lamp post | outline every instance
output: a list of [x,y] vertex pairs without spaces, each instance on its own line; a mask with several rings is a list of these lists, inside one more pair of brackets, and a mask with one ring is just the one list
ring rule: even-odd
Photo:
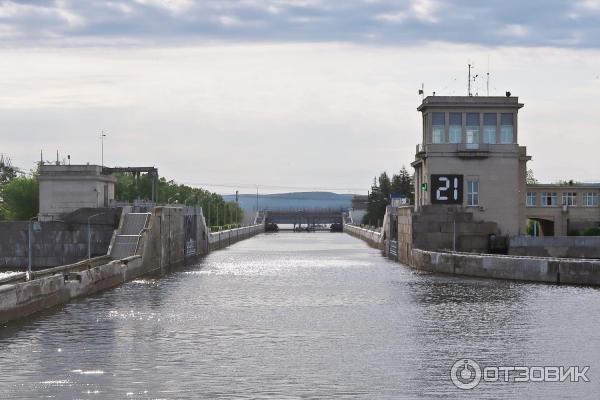
[[91,258],[91,227],[90,220],[94,218],[101,215],[108,214],[106,213],[100,213],[89,216],[87,219],[88,247],[88,260],[92,259]]
[[31,280],[32,274],[32,238],[32,234],[33,230],[40,231],[41,227],[37,221],[35,225],[32,221],[37,220],[37,216],[36,216],[29,219],[28,224],[28,267],[26,275],[26,281]]

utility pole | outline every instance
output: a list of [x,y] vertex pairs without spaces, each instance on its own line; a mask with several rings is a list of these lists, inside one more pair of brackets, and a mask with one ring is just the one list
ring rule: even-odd
[[104,137],[106,137],[106,135],[103,130],[100,135],[101,143],[101,165],[103,168],[104,164],[104,154],[103,145]]
[[258,187],[257,185],[256,194],[256,210],[258,213],[259,209],[259,196]]

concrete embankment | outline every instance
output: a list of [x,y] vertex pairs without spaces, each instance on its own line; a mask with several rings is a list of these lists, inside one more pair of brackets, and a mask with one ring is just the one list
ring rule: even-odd
[[519,257],[496,255],[436,252],[413,249],[412,254],[411,266],[417,269],[432,272],[488,278],[516,280],[553,283],[592,285],[600,285],[600,260],[587,260],[567,258]]
[[343,231],[351,235],[364,241],[372,247],[377,248],[383,250],[383,238],[382,234],[378,231],[371,230],[356,226],[347,224],[344,224]]
[[[406,257],[400,257],[399,261],[415,269],[429,272],[486,278],[552,283],[587,285],[600,285],[600,259],[585,259],[517,256],[436,251],[431,251],[411,248]],[[381,236],[373,235],[366,230],[355,226],[345,225],[344,231],[371,244],[378,243],[377,247],[383,250],[389,246],[388,240],[384,240]],[[410,247],[400,243],[399,247]]]
[[264,231],[264,225],[252,225],[250,226],[244,227],[212,233],[209,236],[209,250],[211,251],[223,248],[244,239],[248,238]]
[[256,225],[215,233],[208,234],[205,221],[199,209],[188,210],[181,207],[156,207],[132,245],[132,255],[114,261],[108,256],[99,257],[73,264],[34,272],[30,281],[25,282],[25,274],[14,275],[0,281],[0,323],[24,317],[66,302],[73,298],[82,297],[114,287],[143,275],[165,273],[172,267],[193,261],[212,250],[223,248],[238,241],[255,235],[264,231],[264,225]]

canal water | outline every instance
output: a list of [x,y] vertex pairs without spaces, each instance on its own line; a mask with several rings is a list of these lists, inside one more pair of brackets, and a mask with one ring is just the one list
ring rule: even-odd
[[[463,278],[419,273],[389,261],[357,239],[338,233],[276,233],[261,235],[213,253],[194,265],[183,267],[160,279],[141,279],[46,312],[34,318],[0,328],[0,398],[106,399],[110,398],[171,399],[270,398],[287,399],[512,398],[597,398],[600,391],[600,289]],[[450,379],[450,370],[454,362],[467,357],[485,366],[589,366],[589,383],[526,383],[482,382],[474,390],[459,390]]]

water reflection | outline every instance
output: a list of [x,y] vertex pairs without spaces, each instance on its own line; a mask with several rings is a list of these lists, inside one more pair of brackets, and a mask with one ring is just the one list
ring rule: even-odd
[[470,393],[457,390],[449,381],[449,368],[458,358],[472,357],[483,363],[591,365],[593,371],[600,371],[600,341],[597,337],[598,322],[591,317],[600,311],[600,293],[594,288],[564,287],[455,277],[419,273],[385,259],[358,240],[342,234],[316,233],[280,233],[259,236],[210,255],[196,265],[185,267],[161,279],[140,279],[101,294],[76,301],[40,316],[0,329],[0,398],[29,398],[51,396],[58,398],[424,398],[468,397],[487,398],[510,397],[583,397],[595,395],[600,387],[596,381],[585,385],[535,384],[487,384]]

